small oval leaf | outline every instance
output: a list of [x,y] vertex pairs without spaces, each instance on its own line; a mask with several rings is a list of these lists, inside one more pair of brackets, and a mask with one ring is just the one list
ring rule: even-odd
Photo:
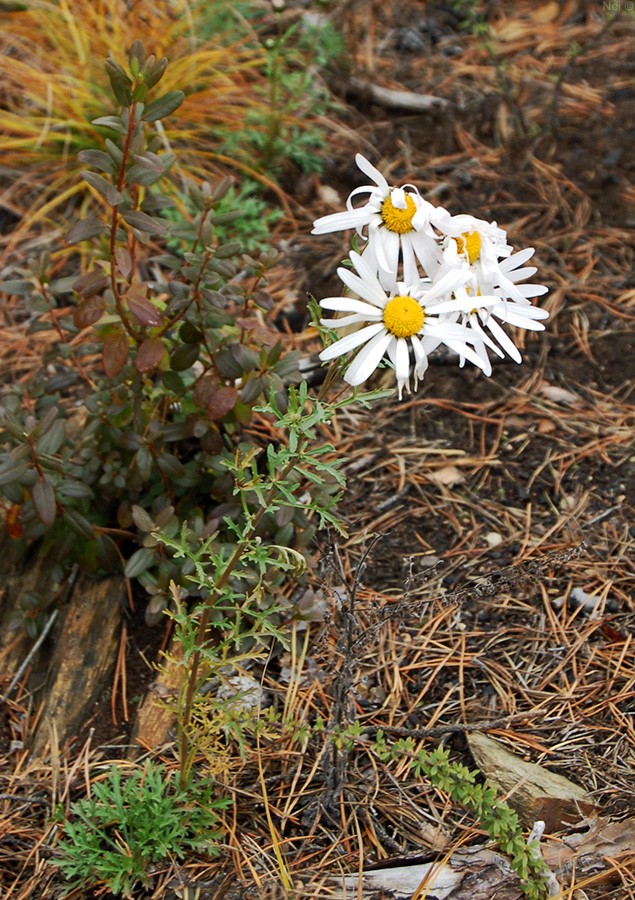
[[222,387],[211,394],[207,404],[207,411],[209,416],[212,420],[217,421],[221,419],[233,409],[236,403],[238,396],[237,389],[229,387]]
[[155,121],[163,118],[174,112],[182,103],[185,97],[184,93],[179,90],[167,92],[161,97],[153,101],[146,106],[141,117],[145,121]]
[[145,373],[154,369],[160,364],[165,352],[165,348],[163,342],[157,338],[150,338],[143,341],[138,348],[135,363],[137,370],[141,373]]
[[65,509],[62,516],[64,522],[73,532],[85,540],[92,541],[95,537],[93,527],[87,519],[76,510],[72,509]]
[[99,296],[91,296],[78,304],[73,311],[73,324],[79,329],[91,326],[101,319],[106,309],[106,303],[103,297]]
[[132,554],[127,563],[124,570],[124,574],[126,578],[135,578],[151,566],[155,559],[155,550],[150,548],[141,548]]
[[108,233],[108,228],[105,223],[96,217],[88,217],[77,222],[69,231],[65,237],[65,242],[69,244],[75,244],[85,240],[88,240],[101,234]]
[[163,235],[167,234],[167,229],[165,223],[161,220],[137,210],[124,213],[122,217],[125,222],[132,227],[149,234],[154,234]]
[[52,525],[56,517],[56,503],[54,490],[50,482],[45,478],[40,478],[33,486],[31,494],[34,509],[38,517],[43,524],[48,527]]
[[163,325],[163,315],[159,309],[148,299],[144,298],[135,298],[128,295],[127,300],[129,309],[132,315],[143,325],[155,327]]
[[128,359],[129,349],[128,336],[122,331],[111,333],[105,338],[102,353],[102,365],[107,376],[116,376],[121,370]]

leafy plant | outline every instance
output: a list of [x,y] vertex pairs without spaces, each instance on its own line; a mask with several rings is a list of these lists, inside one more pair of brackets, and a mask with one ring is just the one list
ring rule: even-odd
[[[271,208],[261,196],[262,188],[261,183],[245,177],[237,184],[233,184],[217,202],[215,208],[216,219],[215,232],[217,240],[221,243],[230,240],[238,240],[245,251],[249,253],[261,252],[268,247],[270,241],[271,227],[284,216],[283,210],[276,208]],[[188,194],[179,193],[175,197],[176,207],[165,211],[165,215],[168,220],[177,224],[195,216],[197,211]],[[176,248],[181,247],[177,240],[167,246]]]
[[[486,780],[482,782],[478,781],[479,773],[459,763],[450,762],[448,750],[438,747],[430,753],[422,749],[416,751],[413,738],[398,739],[388,748],[382,732],[378,731],[372,751],[383,761],[408,759],[414,775],[424,775],[434,786],[448,794],[451,800],[469,810],[477,816],[480,826],[510,859],[510,865],[521,881],[524,894],[531,900],[541,900],[547,896],[546,880],[547,868],[537,848],[524,839],[518,816],[505,801],[496,797],[496,789]],[[348,738],[356,737],[354,730]]]
[[255,85],[255,91],[262,101],[246,113],[244,129],[228,134],[224,144],[224,152],[251,160],[255,154],[260,168],[275,173],[289,163],[306,172],[320,171],[321,159],[316,152],[325,147],[324,129],[319,126],[319,118],[332,110],[333,102],[327,88],[316,79],[316,71],[343,53],[343,40],[329,21],[312,24],[300,21],[288,26],[282,16],[278,15],[276,36],[267,36],[263,42],[265,83]]
[[70,817],[64,824],[57,850],[59,857],[52,862],[58,866],[69,883],[67,893],[74,888],[105,887],[114,894],[129,897],[138,881],[146,884],[153,867],[165,860],[182,860],[188,852],[216,855],[219,851],[220,832],[217,811],[226,807],[230,800],[215,797],[213,785],[208,781],[193,782],[186,788],[180,787],[175,773],[170,773],[161,765],[147,763],[143,769],[134,771],[123,781],[120,767],[113,765],[103,780],[93,784],[91,796],[71,804]]
[[[161,187],[175,159],[150,128],[180,105],[184,95],[173,89],[152,100],[152,93],[165,72],[168,61],[147,57],[140,42],[132,43],[128,72],[112,59],[106,63],[112,89],[123,109],[119,115],[100,118],[96,124],[109,130],[104,149],[82,151],[83,178],[98,200],[100,211],[77,222],[66,237],[70,244],[91,241],[90,259],[82,274],[52,278],[47,254],[17,271],[18,277],[0,284],[0,290],[23,298],[31,320],[30,331],[53,330],[54,338],[40,374],[26,386],[14,385],[1,400],[0,413],[0,490],[7,504],[10,535],[21,548],[38,539],[60,561],[78,559],[86,571],[113,571],[122,563],[126,577],[138,579],[149,595],[148,621],[157,621],[170,601],[169,586],[173,580],[188,594],[200,590],[185,580],[188,572],[153,535],[159,529],[169,538],[181,533],[184,520],[193,546],[216,531],[229,546],[236,541],[232,527],[246,512],[233,498],[235,472],[226,464],[255,448],[241,436],[253,417],[253,406],[273,391],[282,397],[289,381],[295,379],[298,354],[284,354],[278,334],[262,322],[272,302],[266,290],[266,272],[277,255],[268,250],[255,257],[241,256],[238,242],[219,243],[216,231],[237,218],[238,211],[219,213],[218,206],[232,181],[188,185],[194,216],[169,228],[163,213],[174,204]],[[313,532],[293,509],[263,518],[260,537],[276,539],[281,528],[290,544],[303,532],[305,544]],[[172,252],[160,252],[169,236],[179,242]],[[23,609],[26,620],[37,620],[40,610]],[[73,391],[73,404],[62,399]]]
[[[101,62],[104,52],[110,52],[117,63],[124,63],[124,50],[135,40],[152,33],[158,59],[169,52],[172,64],[163,81],[169,91],[187,84],[187,95],[178,132],[163,128],[153,120],[160,146],[197,149],[196,166],[205,158],[204,171],[219,174],[220,165],[209,148],[219,143],[215,136],[221,125],[226,132],[242,128],[247,110],[259,101],[247,86],[261,79],[257,68],[262,65],[263,51],[256,42],[248,45],[236,19],[231,30],[214,30],[203,44],[197,36],[202,4],[192,4],[187,0],[161,1],[145,6],[117,0],[79,0],[71,5],[65,0],[55,3],[25,0],[19,9],[6,16],[0,59],[0,74],[3,84],[3,108],[0,112],[0,128],[3,133],[3,165],[17,174],[10,190],[15,205],[32,204],[28,217],[15,232],[14,241],[37,220],[48,217],[60,222],[58,211],[73,197],[85,210],[92,205],[89,187],[77,180],[76,154],[100,144],[107,131],[95,120],[112,113],[112,98]],[[226,7],[220,0],[204,5],[206,10]],[[31,185],[38,183],[38,196],[33,198]],[[184,157],[180,166],[188,167]]]
[[[267,587],[289,573],[297,578],[306,564],[303,555],[290,547],[292,516],[300,516],[300,523],[307,528],[312,514],[323,528],[327,523],[341,532],[343,527],[332,509],[338,497],[333,495],[333,484],[338,491],[346,485],[340,467],[343,460],[331,459],[335,449],[329,444],[315,444],[316,428],[330,420],[338,410],[357,402],[367,405],[382,392],[343,397],[332,401],[309,397],[306,381],[297,390],[292,386],[283,404],[272,390],[268,404],[257,411],[271,418],[281,443],[269,442],[262,465],[257,450],[237,452],[233,460],[225,459],[225,465],[234,477],[234,492],[243,513],[235,522],[227,522],[235,536],[235,546],[220,543],[213,535],[194,553],[184,531],[179,541],[158,534],[158,539],[173,551],[175,559],[185,558],[195,570],[187,578],[195,584],[201,599],[195,607],[187,610],[178,601],[174,612],[175,636],[181,651],[172,661],[183,669],[182,687],[177,705],[180,761],[182,785],[188,781],[195,754],[210,735],[201,688],[211,678],[221,679],[228,670],[234,675],[237,665],[247,658],[256,658],[267,650],[272,637],[284,644],[285,638],[279,627],[279,603],[261,603]],[[281,512],[280,529],[274,542],[263,542],[259,531],[268,517],[275,522]],[[240,735],[239,723],[235,721],[235,733]],[[313,486],[313,492],[306,492],[307,483]],[[321,394],[328,389],[328,378]]]
[[[259,28],[269,26],[258,3],[229,4],[222,0],[195,3],[190,0],[161,0],[146,6],[118,0],[78,0],[74,3],[25,0],[8,14],[0,43],[0,75],[3,85],[3,107],[0,111],[0,129],[3,133],[3,158],[12,204],[28,211],[12,236],[12,248],[38,220],[62,225],[69,200],[78,206],[82,216],[94,207],[94,194],[78,177],[77,155],[98,145],[108,133],[98,120],[112,113],[112,99],[101,63],[104,52],[110,53],[117,64],[124,64],[124,49],[134,41],[152,33],[157,59],[169,53],[171,64],[163,79],[168,91],[188,86],[178,130],[163,127],[158,119],[153,121],[158,146],[180,153],[180,174],[208,178],[226,174],[227,167],[266,171],[279,155],[283,158],[297,157],[308,165],[314,148],[321,143],[320,132],[311,123],[318,96],[306,71],[286,73],[281,83],[279,63],[272,66],[272,54],[259,37]],[[268,138],[268,122],[284,122],[284,129],[276,125],[275,147]],[[293,60],[296,69],[303,57],[298,49]],[[318,100],[324,108],[325,94],[321,89]]]

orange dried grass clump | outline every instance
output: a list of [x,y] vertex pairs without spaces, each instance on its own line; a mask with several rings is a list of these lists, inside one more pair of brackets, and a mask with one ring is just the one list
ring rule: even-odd
[[[159,0],[151,5],[121,0],[75,0],[71,7],[67,0],[26,0],[24,8],[9,15],[0,42],[0,84],[4,101],[0,116],[0,129],[3,133],[3,163],[9,182],[2,199],[5,206],[28,214],[29,223],[60,210],[73,195],[87,192],[87,186],[76,177],[81,164],[75,158],[80,150],[102,144],[104,131],[91,123],[96,118],[115,112],[103,62],[108,55],[122,63],[132,41],[140,38],[157,58],[168,56],[170,63],[161,85],[165,91],[183,89],[187,97],[172,130],[161,132],[166,143],[213,148],[221,125],[225,133],[244,127],[246,112],[259,102],[248,86],[261,77],[258,70],[264,59],[259,45],[249,38],[249,27],[236,18],[236,31],[230,34],[226,24],[211,40],[200,40],[201,14],[189,0]],[[219,14],[225,9],[224,23],[228,22],[227,5],[217,3]],[[206,22],[214,13],[213,4],[206,4]],[[214,165],[207,152],[207,166]]]

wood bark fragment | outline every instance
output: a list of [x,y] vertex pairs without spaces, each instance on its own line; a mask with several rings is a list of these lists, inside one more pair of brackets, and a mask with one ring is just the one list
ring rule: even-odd
[[82,575],[75,585],[56,646],[51,659],[43,709],[34,735],[31,749],[34,756],[41,756],[45,753],[53,725],[60,745],[72,738],[88,719],[115,664],[122,607],[126,599],[125,581],[120,577],[110,577],[98,580]]
[[508,750],[499,742],[480,732],[475,732],[466,736],[470,750],[479,769],[505,796],[508,803],[517,813],[523,825],[531,827],[538,820],[545,821],[545,833],[554,833],[579,822],[594,812],[595,808],[592,799],[584,789],[562,776],[534,763],[526,762]]
[[[384,895],[394,900],[409,900],[421,885],[425,883],[427,900],[508,900],[521,900],[524,896],[520,881],[511,870],[507,859],[486,845],[458,850],[443,862],[427,862],[399,860],[363,872],[360,892],[359,876],[345,876],[342,892],[342,879],[338,880],[339,894],[334,882],[335,896],[339,900],[371,900]],[[619,880],[619,874],[611,865],[611,860],[621,861],[621,869],[635,873],[635,817],[617,823],[605,819],[595,819],[586,831],[553,839],[544,839],[540,845],[545,862],[564,890],[570,885],[574,872],[576,884],[590,877],[599,883]]]
[[173,740],[171,733],[176,723],[176,716],[174,711],[166,705],[166,701],[177,698],[183,674],[182,667],[177,663],[182,651],[182,646],[173,642],[168,651],[168,659],[163,662],[140,707],[132,732],[131,743],[136,746],[131,751],[130,756],[134,758],[143,749],[156,750]]

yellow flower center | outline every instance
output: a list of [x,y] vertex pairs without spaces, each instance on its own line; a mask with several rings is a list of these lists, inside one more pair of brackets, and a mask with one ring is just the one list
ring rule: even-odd
[[476,232],[471,233],[465,233],[456,238],[458,252],[462,253],[466,250],[470,264],[472,264],[479,259],[481,248],[481,240],[480,235]]
[[406,194],[405,197],[406,205],[405,209],[396,208],[393,204],[390,196],[381,204],[381,217],[387,229],[398,234],[405,234],[413,230],[412,219],[416,211],[416,207],[414,202],[411,197]]
[[420,331],[424,323],[425,315],[422,306],[413,298],[409,296],[396,296],[388,301],[383,312],[383,321],[386,328],[390,333],[399,338],[408,338]]

